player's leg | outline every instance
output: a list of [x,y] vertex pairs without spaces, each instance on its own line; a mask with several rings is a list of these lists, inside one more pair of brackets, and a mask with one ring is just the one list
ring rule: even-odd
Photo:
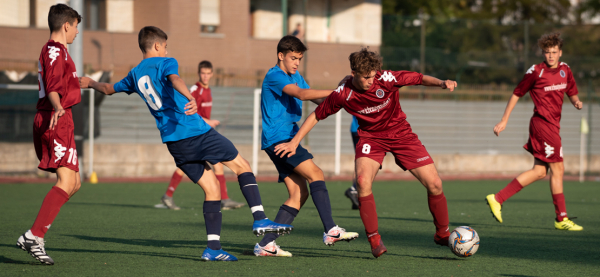
[[449,228],[449,222],[447,205],[447,201],[442,189],[442,181],[433,163],[432,163],[410,170],[410,171],[423,185],[427,189],[429,209],[433,217],[433,221],[436,228],[436,232],[434,238],[435,243],[444,246],[448,246]]
[[18,238],[17,245],[22,249],[30,253],[36,259],[45,264],[51,265],[55,263],[47,254],[44,247],[44,237],[62,207],[79,189],[81,185],[79,173],[67,167],[61,167],[56,170],[57,176],[57,183],[53,186],[44,199],[41,207],[31,229]]
[[261,234],[274,232],[277,233],[282,233],[289,232],[294,228],[290,225],[275,223],[267,218],[263,208],[259,190],[255,177],[248,162],[239,154],[233,160],[227,161],[222,161],[222,163],[233,171],[238,177],[238,181],[243,194],[252,212],[254,218],[253,231],[257,236]]
[[180,210],[180,207],[176,206],[174,203],[173,198],[173,194],[177,188],[181,181],[184,173],[181,169],[177,168],[173,174],[168,186],[167,190],[163,196],[162,195],[161,202],[168,208],[174,210]]
[[388,251],[383,244],[378,229],[378,218],[375,201],[372,191],[372,185],[376,175],[380,168],[381,164],[373,159],[366,157],[358,157],[355,162],[355,169],[357,177],[357,185],[359,205],[360,216],[363,223],[368,240],[371,246],[373,256],[377,258]]
[[[358,204],[359,206],[358,199],[358,193],[356,189],[357,188],[356,179],[356,171],[353,171],[353,176],[352,181],[353,179],[353,185],[345,191],[345,196],[351,200],[352,204],[352,209],[358,209]],[[355,148],[358,143],[359,139],[358,134],[353,132],[351,134],[354,147]]]
[[233,200],[228,196],[226,180],[224,174],[224,168],[222,163],[217,163],[213,165],[216,177],[219,181],[221,193],[221,207],[223,210],[236,209],[241,207],[245,205],[244,203],[237,202]]
[[[278,223],[291,225],[293,221],[308,198],[309,192],[304,178],[297,174],[291,174],[284,179],[284,182],[288,190],[289,197],[280,208],[274,222]],[[290,257],[293,255],[290,252],[282,250],[274,241],[279,237],[279,234],[270,233],[265,235],[263,239],[254,247],[254,254],[257,256],[275,256]]]
[[563,184],[564,166],[563,162],[556,162],[554,163],[549,163],[550,171],[550,188],[552,195],[556,215],[555,228],[561,230],[575,231],[579,231],[583,230],[583,227],[573,222],[567,215],[566,206],[563,191]]
[[536,158],[534,162],[534,166],[529,171],[524,172],[514,179],[504,188],[497,193],[486,196],[486,200],[494,217],[498,222],[502,223],[503,221],[501,214],[501,209],[504,202],[517,193],[524,187],[529,185],[538,180],[545,178],[548,168],[548,164]]

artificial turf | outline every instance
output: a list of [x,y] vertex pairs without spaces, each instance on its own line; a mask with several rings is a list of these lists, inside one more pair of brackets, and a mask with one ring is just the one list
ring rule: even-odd
[[[177,211],[154,208],[168,185],[159,183],[83,184],[81,189],[62,209],[45,238],[47,252],[57,263],[53,266],[44,266],[15,246],[16,239],[32,225],[44,197],[52,185],[30,184],[0,184],[0,276],[176,276],[189,275],[212,276],[264,276],[287,275],[332,276],[385,275],[430,276],[599,276],[600,269],[600,182],[565,182],[565,197],[569,215],[579,217],[575,221],[585,228],[580,233],[554,230],[554,211],[547,181],[541,181],[528,187],[503,204],[503,225],[493,219],[484,200],[486,194],[498,192],[508,181],[445,181],[444,189],[448,202],[451,229],[463,225],[472,226],[479,234],[482,242],[478,252],[470,258],[460,258],[453,255],[448,248],[435,245],[433,241],[434,226],[428,209],[425,189],[415,181],[375,182],[374,186],[381,236],[389,251],[378,259],[372,257],[358,211],[350,209],[350,203],[343,194],[350,182],[327,182],[336,223],[349,231],[357,231],[361,235],[357,240],[328,247],[322,243],[323,228],[310,197],[294,222],[295,231],[278,239],[277,243],[284,249],[293,253],[293,258],[255,257],[251,252],[258,239],[251,232],[252,217],[247,207],[223,212],[222,244],[224,249],[239,258],[239,262],[201,262],[200,257],[207,244],[202,210],[203,191],[196,185],[182,182],[174,196],[175,203],[183,208]],[[288,194],[282,184],[260,183],[260,191],[267,216],[273,219]],[[232,199],[244,202],[236,183],[229,182],[229,192]]]

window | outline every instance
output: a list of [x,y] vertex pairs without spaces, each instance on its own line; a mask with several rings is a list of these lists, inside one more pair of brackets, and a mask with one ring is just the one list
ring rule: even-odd
[[201,33],[217,33],[220,22],[220,0],[199,0],[200,6],[199,20]]
[[90,30],[106,30],[106,0],[85,0],[84,4],[85,6],[85,13],[83,22],[84,22],[85,29]]

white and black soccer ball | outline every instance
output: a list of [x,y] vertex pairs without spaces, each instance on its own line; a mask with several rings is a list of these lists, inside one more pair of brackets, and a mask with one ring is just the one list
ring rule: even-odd
[[449,238],[449,246],[452,252],[456,255],[460,257],[467,257],[471,256],[477,252],[480,243],[480,239],[476,231],[472,228],[468,226],[460,226],[453,230]]

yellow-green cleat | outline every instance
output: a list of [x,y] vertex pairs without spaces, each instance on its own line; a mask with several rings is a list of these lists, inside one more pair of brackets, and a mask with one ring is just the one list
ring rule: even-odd
[[579,225],[578,225],[568,218],[566,216],[561,222],[555,221],[554,224],[555,224],[555,228],[559,230],[576,231],[582,231],[583,229],[583,227]]
[[491,210],[491,212],[493,216],[499,223],[503,222],[501,214],[502,205],[495,199],[495,194],[491,194],[486,196],[486,199],[487,203]]

